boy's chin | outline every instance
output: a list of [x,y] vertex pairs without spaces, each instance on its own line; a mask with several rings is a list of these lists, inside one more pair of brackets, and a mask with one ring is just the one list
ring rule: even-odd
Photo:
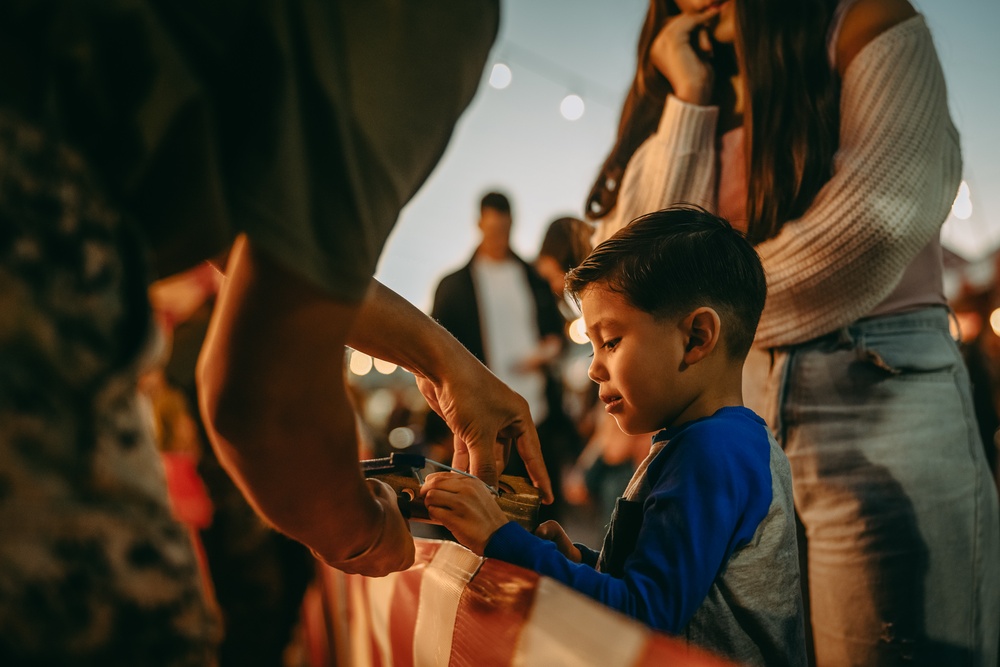
[[619,415],[612,415],[621,431],[625,434],[631,436],[639,435],[650,432],[649,430],[643,430],[641,427],[634,423],[626,417]]

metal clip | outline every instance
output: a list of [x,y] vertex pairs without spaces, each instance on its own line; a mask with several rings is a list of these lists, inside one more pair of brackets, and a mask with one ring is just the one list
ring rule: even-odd
[[[432,523],[419,496],[425,475],[424,469],[429,466],[458,473],[476,479],[480,479],[466,472],[416,454],[395,452],[386,457],[361,461],[363,476],[377,478],[393,487],[397,494],[400,510],[408,519]],[[508,517],[533,532],[538,524],[538,511],[540,503],[540,494],[527,479],[514,476],[500,475],[498,487],[486,486],[497,499],[498,504]]]

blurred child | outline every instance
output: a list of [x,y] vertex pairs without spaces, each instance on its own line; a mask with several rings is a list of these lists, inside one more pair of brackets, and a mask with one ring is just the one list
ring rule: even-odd
[[656,432],[650,451],[618,503],[601,552],[571,542],[557,522],[544,522],[534,536],[505,518],[485,484],[453,473],[430,475],[423,488],[429,513],[475,553],[517,564],[553,578],[617,610],[745,665],[805,665],[804,630],[789,463],[760,417],[742,405],[742,367],[764,304],[766,285],[760,261],[750,244],[724,220],[697,208],[677,207],[640,217],[597,248],[584,263],[567,276],[567,289],[579,300],[594,352],[589,376],[600,385],[600,398],[626,434]]

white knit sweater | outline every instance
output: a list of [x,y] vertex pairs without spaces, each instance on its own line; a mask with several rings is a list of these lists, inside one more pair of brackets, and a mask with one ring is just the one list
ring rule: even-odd
[[[786,223],[778,236],[757,246],[768,277],[767,303],[758,329],[756,345],[766,347],[794,344],[825,334],[863,317],[893,291],[911,260],[939,230],[949,211],[961,177],[961,158],[958,134],[948,112],[945,83],[930,34],[922,16],[915,16],[885,31],[866,45],[850,64],[842,81],[839,149],[834,159],[834,172],[803,217]],[[617,207],[602,222],[594,241],[602,240],[639,215],[685,201],[716,211],[716,128],[718,108],[689,105],[670,96],[657,130],[631,158],[622,181]]]

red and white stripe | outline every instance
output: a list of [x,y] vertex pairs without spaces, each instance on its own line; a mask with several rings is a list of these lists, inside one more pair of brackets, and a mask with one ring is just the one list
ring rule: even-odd
[[732,664],[689,647],[685,643],[657,632],[594,601],[553,580],[505,562],[481,558],[456,543],[417,538],[417,561],[409,570],[378,579],[346,574],[324,566],[306,604],[312,666],[383,667],[602,666],[641,667],[666,664],[696,667],[725,667]]

